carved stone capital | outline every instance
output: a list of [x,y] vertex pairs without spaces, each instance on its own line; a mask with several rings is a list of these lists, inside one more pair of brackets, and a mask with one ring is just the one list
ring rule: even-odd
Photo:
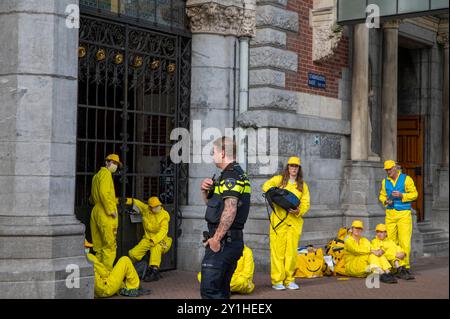
[[256,11],[255,0],[247,0],[243,1],[231,0],[222,1],[214,0],[188,0],[187,5],[186,12],[190,22],[191,33],[207,33],[225,35],[233,35],[239,37],[254,37],[256,33]]
[[449,45],[449,33],[447,32],[437,33],[437,42],[441,45],[446,49],[448,49]]
[[393,19],[395,20],[390,20],[383,23],[382,25],[383,29],[398,29],[400,25],[402,22],[402,20],[398,19]]
[[325,62],[333,56],[343,35],[343,27],[338,25],[336,22],[336,3],[332,0],[326,0],[328,1],[314,2],[314,7],[310,12],[310,23],[313,33],[313,61],[317,63]]

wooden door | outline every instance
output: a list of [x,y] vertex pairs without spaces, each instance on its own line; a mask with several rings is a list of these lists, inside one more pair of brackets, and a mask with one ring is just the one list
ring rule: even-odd
[[416,210],[418,221],[424,221],[423,202],[423,175],[424,169],[423,162],[423,120],[421,116],[404,116],[398,117],[397,138],[397,160],[402,168],[402,172],[407,174],[413,179],[419,195],[417,200],[411,206]]

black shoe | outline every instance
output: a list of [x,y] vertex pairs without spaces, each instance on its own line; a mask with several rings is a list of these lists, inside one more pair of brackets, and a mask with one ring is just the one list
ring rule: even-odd
[[147,271],[147,273],[143,280],[145,282],[150,282],[157,281],[159,280],[158,271],[157,269],[151,268]]
[[138,290],[138,296],[148,295],[151,294],[151,290],[150,289],[140,288]]
[[397,272],[396,277],[405,280],[412,280],[416,278],[406,269],[407,268],[402,267],[400,267]]
[[391,278],[392,283],[398,283],[397,279],[395,277],[392,273],[388,273],[390,274],[386,274]]
[[397,283],[397,281],[392,275],[388,274],[381,274],[380,279],[381,282],[391,284]]

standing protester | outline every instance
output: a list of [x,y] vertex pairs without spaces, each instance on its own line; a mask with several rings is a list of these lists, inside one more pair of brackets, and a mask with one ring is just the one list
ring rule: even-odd
[[116,197],[115,192],[112,174],[116,172],[118,167],[122,165],[118,155],[114,154],[109,154],[105,160],[105,164],[93,178],[91,191],[90,202],[95,205],[91,214],[90,223],[93,245],[93,249],[96,253],[96,257],[100,263],[104,265],[108,270],[112,270],[115,259],[117,246],[116,239],[118,224],[118,214],[117,205],[118,201]]
[[414,277],[410,272],[410,254],[411,248],[412,226],[411,202],[417,199],[418,193],[411,177],[401,172],[393,160],[388,160],[384,162],[384,168],[388,176],[382,182],[379,198],[386,210],[386,218],[385,222],[387,230],[387,234],[390,239],[400,246],[402,250],[406,253],[405,261],[405,265],[399,268],[398,276],[404,279],[414,279]]
[[201,267],[201,284],[200,289],[201,297],[205,299],[230,299],[230,282],[238,261],[242,254],[244,246],[243,239],[243,229],[249,213],[251,188],[247,175],[235,161],[236,145],[232,138],[223,136],[213,142],[213,159],[216,166],[222,170],[221,174],[217,183],[212,179],[207,178],[203,180],[200,187],[204,201],[207,205],[205,219],[208,224],[209,238],[205,243],[205,253]]
[[276,204],[270,218],[271,227],[270,232],[271,272],[272,288],[276,290],[293,289],[299,289],[299,287],[295,282],[295,272],[297,257],[297,250],[303,226],[303,215],[310,209],[310,196],[308,186],[303,180],[303,175],[300,158],[296,157],[290,157],[282,175],[275,176],[263,184],[262,190],[264,193],[274,187],[283,188],[291,192],[300,200],[300,204],[297,209],[287,211]]

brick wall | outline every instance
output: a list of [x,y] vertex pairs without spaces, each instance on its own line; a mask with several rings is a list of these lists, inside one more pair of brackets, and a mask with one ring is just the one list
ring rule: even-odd
[[[317,64],[313,63],[312,58],[312,29],[309,24],[309,13],[313,6],[313,0],[288,0],[287,9],[298,13],[299,17],[299,30],[298,34],[288,33],[287,40],[287,49],[298,53],[298,73],[288,72],[286,75],[286,88],[289,90],[336,98],[338,98],[339,81],[342,75],[342,68],[348,67],[348,58],[349,42],[347,37],[343,37],[340,42],[338,48],[334,57],[325,63]],[[326,77],[326,88],[322,89],[310,87],[308,85],[308,72],[319,74]]]

